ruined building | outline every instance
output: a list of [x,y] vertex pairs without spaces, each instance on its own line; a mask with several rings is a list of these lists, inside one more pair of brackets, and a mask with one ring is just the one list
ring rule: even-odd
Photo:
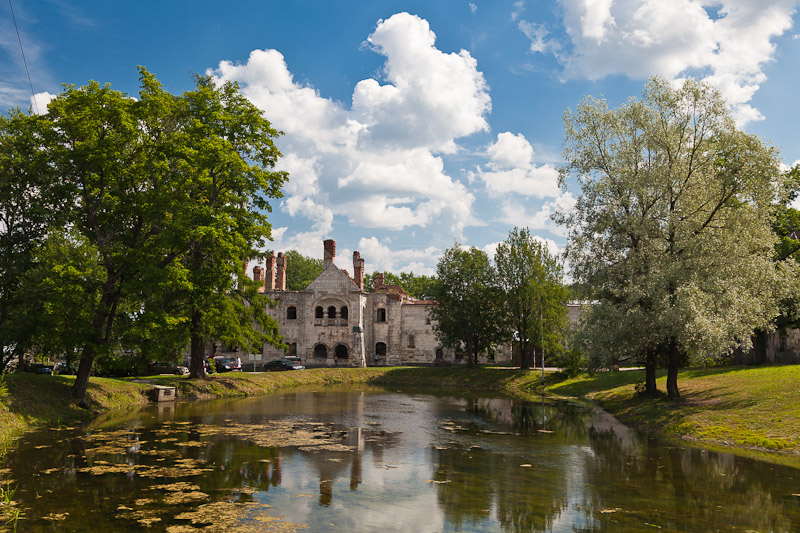
[[[280,326],[280,331],[289,347],[288,355],[297,355],[306,366],[360,366],[363,360],[368,365],[443,364],[466,363],[466,356],[443,348],[438,344],[427,309],[436,302],[411,298],[400,286],[383,284],[383,275],[376,275],[372,294],[364,291],[364,261],[358,252],[353,252],[353,277],[335,264],[335,242],[327,239],[324,243],[323,272],[302,291],[286,291],[286,256],[282,253],[268,255],[264,270],[259,266],[253,267],[253,279],[262,282],[263,291],[279,304],[269,311]],[[244,365],[259,368],[264,363],[286,355],[283,351],[266,345],[260,354],[241,354]],[[507,349],[496,356],[498,362],[507,361],[509,356]]]

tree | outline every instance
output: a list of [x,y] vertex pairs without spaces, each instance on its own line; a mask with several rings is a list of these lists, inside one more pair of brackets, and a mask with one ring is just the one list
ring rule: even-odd
[[36,265],[36,253],[46,239],[49,226],[56,224],[57,207],[64,198],[63,192],[52,181],[52,169],[48,162],[47,155],[41,148],[41,143],[47,139],[49,129],[46,118],[14,110],[0,117],[0,373],[12,358],[22,356],[30,346],[34,333],[28,317],[24,316],[30,296],[26,291],[30,286],[22,283],[26,273]]
[[[427,296],[431,296],[434,289],[433,287],[436,282],[436,278],[432,276],[420,275],[416,275],[412,272],[404,272],[398,275],[388,272],[384,272],[384,284],[389,285],[400,285],[406,293],[413,298],[422,299]],[[374,288],[374,281],[379,272],[375,272],[365,275],[364,284],[364,290],[368,292],[373,292]]]
[[182,209],[183,157],[184,144],[180,142],[175,118],[176,102],[145,69],[140,69],[141,90],[137,100],[92,81],[84,87],[69,86],[49,104],[47,118],[50,122],[52,139],[43,146],[57,181],[67,186],[71,200],[64,208],[64,216],[85,243],[96,250],[98,261],[104,271],[102,286],[87,286],[86,298],[97,301],[91,323],[91,332],[83,343],[79,368],[72,394],[74,402],[83,403],[92,365],[96,357],[110,355],[119,350],[118,341],[122,336],[120,316],[135,317],[137,299],[153,288],[161,286],[183,252],[178,243],[165,239],[165,231],[173,222],[174,214]]
[[434,322],[433,328],[439,340],[443,346],[456,350],[464,349],[468,355],[470,364],[477,364],[479,355],[485,353],[491,353],[492,347],[503,341],[502,289],[498,286],[496,271],[492,266],[486,253],[473,247],[465,251],[457,243],[447,250],[437,264],[437,281],[432,294],[439,305],[432,306],[429,312]]
[[323,261],[320,259],[314,259],[306,256],[295,250],[290,250],[285,253],[286,267],[286,276],[287,290],[294,291],[302,291],[317,277],[323,272]]
[[605,101],[587,97],[574,112],[565,113],[565,164],[562,170],[562,187],[571,174],[577,175],[582,192],[573,211],[556,217],[569,228],[568,256],[575,280],[590,289],[590,296],[600,302],[589,316],[595,331],[602,331],[607,345],[624,353],[645,356],[648,392],[655,393],[655,367],[660,357],[668,364],[667,392],[670,398],[678,398],[677,374],[682,361],[728,352],[740,345],[748,347],[753,329],[766,326],[778,313],[777,303],[782,290],[781,275],[772,260],[774,237],[771,231],[773,197],[781,179],[776,151],[764,145],[757,137],[738,131],[718,91],[691,79],[675,90],[665,80],[656,78],[647,83],[641,100],[632,99],[617,109],[609,109]]
[[228,83],[217,86],[210,76],[197,77],[197,87],[177,98],[177,129],[185,147],[182,174],[185,178],[183,192],[185,200],[175,214],[170,230],[173,242],[181,242],[186,251],[180,264],[185,268],[186,287],[177,291],[185,300],[191,354],[190,375],[203,378],[206,341],[211,338],[260,352],[264,342],[280,345],[277,323],[265,312],[270,303],[266,296],[258,292],[259,283],[249,280],[242,261],[257,256],[270,237],[271,228],[266,215],[271,211],[270,199],[282,197],[280,189],[287,177],[286,173],[271,170],[280,154],[272,140],[279,134],[262,115],[261,111],[239,93],[236,84]]
[[545,243],[535,239],[527,228],[515,228],[510,233],[508,239],[498,245],[495,257],[499,282],[504,292],[504,305],[507,315],[507,322],[511,336],[508,340],[516,342],[520,349],[521,368],[527,368],[534,362],[531,357],[538,349],[541,358],[544,349],[552,354],[562,349],[566,324],[568,291],[563,282],[563,267],[559,259],[550,253]]

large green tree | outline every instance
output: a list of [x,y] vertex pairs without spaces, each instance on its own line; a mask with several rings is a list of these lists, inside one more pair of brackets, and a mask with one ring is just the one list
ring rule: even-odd
[[678,370],[683,361],[728,352],[740,345],[747,347],[754,329],[767,325],[778,313],[778,301],[783,285],[772,256],[775,239],[771,230],[772,204],[781,178],[776,151],[756,138],[737,129],[721,96],[714,88],[689,80],[675,89],[664,79],[652,79],[646,86],[641,100],[632,99],[616,109],[609,109],[606,102],[589,97],[565,117],[565,164],[562,170],[562,185],[569,176],[576,176],[582,189],[574,210],[559,217],[569,228],[568,256],[574,278],[590,290],[590,297],[600,301],[588,318],[603,336],[593,348],[618,350],[623,354],[643,354],[647,363],[647,390],[655,393],[655,365],[662,356],[668,365],[667,391],[670,398],[679,398]]
[[194,377],[203,377],[206,343],[209,337],[259,353],[264,342],[279,344],[277,323],[265,312],[270,303],[244,271],[243,260],[257,256],[270,237],[271,227],[266,216],[271,210],[270,200],[282,196],[280,189],[287,177],[286,173],[272,170],[280,154],[273,142],[278,133],[256,107],[240,94],[236,85],[231,83],[217,85],[210,76],[197,77],[197,87],[177,99],[177,121],[180,139],[184,148],[182,173],[185,178],[182,207],[175,214],[171,228],[174,243],[185,240],[186,253],[181,260],[187,284],[177,292],[184,297],[190,337],[191,357],[190,373]]
[[52,168],[46,154],[41,148],[41,144],[50,138],[48,122],[45,118],[15,109],[4,115],[0,115],[0,373],[12,358],[22,356],[31,346],[33,331],[29,318],[25,313],[28,308],[26,303],[33,296],[25,291],[32,286],[23,282],[25,275],[36,263],[35,256],[47,237],[48,227],[56,223],[59,201],[64,199],[60,189],[52,180]]
[[544,366],[543,351],[553,354],[563,348],[566,327],[568,290],[563,281],[563,266],[558,257],[550,253],[545,243],[534,238],[527,228],[514,228],[505,241],[499,244],[495,256],[498,279],[504,292],[504,308],[506,312],[508,329],[511,334],[508,342],[515,342],[520,350],[520,363],[522,368],[527,368],[534,363],[533,357],[537,351]]
[[439,305],[432,306],[429,312],[434,322],[433,327],[439,340],[443,346],[456,350],[466,350],[470,364],[477,364],[479,355],[492,352],[493,347],[504,341],[504,333],[502,291],[498,283],[496,271],[490,262],[486,253],[473,247],[467,251],[457,244],[447,250],[437,264],[437,274],[438,282],[433,286],[433,296]]
[[160,286],[164,275],[174,268],[183,251],[179,242],[164,239],[165,233],[172,223],[174,214],[184,207],[180,193],[184,177],[183,146],[176,137],[176,103],[173,96],[165,92],[152,75],[141,69],[141,89],[137,99],[93,81],[83,87],[69,86],[50,103],[46,118],[50,121],[53,138],[43,146],[57,179],[68,186],[71,200],[65,207],[65,217],[86,245],[95,250],[102,269],[102,286],[87,285],[86,298],[97,301],[91,322],[91,331],[83,343],[79,368],[71,396],[79,403],[83,402],[93,362],[99,356],[107,356],[119,350],[118,339],[122,336],[120,316],[136,309],[135,300],[151,288]]

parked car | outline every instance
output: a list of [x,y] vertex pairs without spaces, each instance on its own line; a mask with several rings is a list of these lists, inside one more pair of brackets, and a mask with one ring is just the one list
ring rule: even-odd
[[148,373],[153,374],[164,374],[185,375],[189,374],[189,369],[185,366],[177,365],[173,363],[161,362],[155,362],[148,365]]
[[267,363],[263,366],[264,371],[278,371],[301,370],[305,369],[305,366],[301,365],[299,359],[295,362],[284,359],[274,360]]
[[75,375],[77,372],[78,366],[76,361],[68,365],[66,361],[58,361],[53,368],[53,374],[62,375]]
[[214,358],[216,370],[217,372],[238,371],[242,371],[242,367],[240,359],[232,357],[218,356]]
[[53,367],[40,363],[30,363],[25,367],[26,372],[29,372],[37,374],[52,375],[53,371]]

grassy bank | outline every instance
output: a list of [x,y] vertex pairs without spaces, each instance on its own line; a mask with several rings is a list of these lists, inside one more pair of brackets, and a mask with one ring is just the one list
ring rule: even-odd
[[[524,398],[542,390],[555,395],[588,399],[598,403],[625,423],[649,432],[718,447],[725,446],[747,451],[778,453],[790,462],[800,464],[800,366],[687,370],[679,375],[679,384],[683,397],[675,403],[662,398],[646,399],[635,395],[634,386],[645,379],[642,371],[605,373],[564,380],[553,374],[548,375],[545,388],[541,386],[539,372],[504,368],[414,368],[314,369],[305,371],[255,374],[242,373],[224,374],[200,381],[171,375],[151,378],[145,383],[92,377],[88,391],[89,411],[69,405],[69,393],[73,377],[15,374],[7,376],[8,395],[0,400],[0,455],[15,436],[32,427],[65,425],[95,417],[100,413],[147,404],[146,392],[152,384],[175,385],[181,399],[204,399],[269,394],[285,387],[367,383],[380,386],[509,394]],[[665,377],[662,373],[658,381],[658,389],[665,390]]]
[[[591,399],[627,424],[650,432],[714,447],[731,447],[741,450],[762,451],[782,454],[792,463],[800,463],[800,366],[779,366],[775,367],[739,367],[702,370],[698,369],[686,370],[680,373],[678,382],[682,397],[677,401],[670,401],[663,397],[655,399],[641,398],[635,394],[635,385],[644,381],[644,371],[608,373],[586,376],[551,384],[546,389],[550,394]],[[666,376],[661,372],[656,384],[661,391],[666,389]]]

